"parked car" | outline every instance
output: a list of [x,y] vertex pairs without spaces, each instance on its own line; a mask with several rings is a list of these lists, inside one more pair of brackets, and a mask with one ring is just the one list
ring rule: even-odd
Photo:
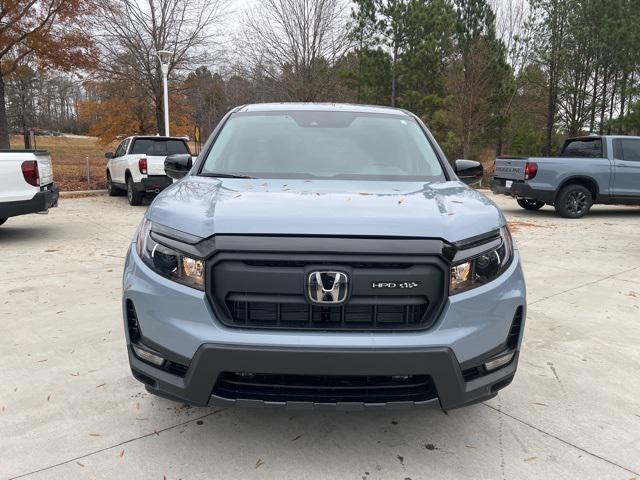
[[145,193],[158,193],[172,183],[172,179],[165,174],[164,161],[168,155],[177,154],[186,154],[191,155],[188,144],[183,138],[173,137],[147,136],[132,136],[123,140],[115,151],[106,153],[105,156],[108,160],[106,172],[109,196],[115,196],[126,192],[130,205],[140,205]]
[[495,176],[492,186],[492,192],[513,196],[522,208],[533,211],[538,210],[547,204],[554,206],[558,215],[567,218],[581,218],[588,213],[593,204],[607,204],[640,205],[640,137],[620,136],[593,136],[572,138],[565,141],[560,157],[539,158],[511,157],[499,157],[495,164]]
[[179,180],[153,199],[127,254],[122,303],[129,359],[133,374],[153,394],[196,405],[281,406],[296,408],[434,407],[448,409],[487,400],[511,382],[516,371],[526,312],[525,286],[519,255],[500,209],[482,194],[461,182],[456,174],[474,183],[483,172],[478,162],[458,161],[454,171],[421,119],[405,111],[379,107],[313,104],[263,104],[236,108],[220,122],[195,164],[189,154],[168,156],[165,163],[169,176]]
[[48,213],[49,208],[56,207],[58,203],[59,191],[54,182],[51,160],[48,152],[43,150],[0,150],[0,225],[4,224],[8,218],[33,213]]

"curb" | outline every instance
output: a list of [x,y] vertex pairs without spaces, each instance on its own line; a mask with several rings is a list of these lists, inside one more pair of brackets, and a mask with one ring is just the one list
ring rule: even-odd
[[60,198],[70,198],[83,196],[93,196],[104,195],[109,192],[106,190],[86,190],[82,191],[66,191],[60,192]]

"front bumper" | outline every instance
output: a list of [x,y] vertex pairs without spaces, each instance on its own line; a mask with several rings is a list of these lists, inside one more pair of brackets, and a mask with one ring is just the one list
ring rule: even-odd
[[50,208],[57,207],[59,196],[59,188],[54,184],[40,187],[40,191],[35,194],[31,199],[27,200],[0,203],[0,218],[8,218],[28,214],[42,212],[47,212]]
[[[127,323],[127,305],[134,305],[141,334],[138,343],[154,351],[171,362],[186,367],[181,373],[154,366],[137,358],[131,348],[131,336],[127,329],[129,360],[134,376],[145,384],[151,393],[196,405],[220,404],[246,406],[277,406],[293,408],[320,408],[355,409],[370,407],[432,407],[451,409],[485,400],[510,383],[515,373],[526,312],[525,287],[518,253],[505,273],[491,283],[449,298],[437,322],[429,330],[404,332],[347,332],[248,330],[227,327],[217,320],[204,293],[160,277],[146,266],[132,247],[127,258],[124,275],[123,312]],[[265,401],[257,399],[224,398],[215,394],[216,383],[222,372],[239,372],[287,375],[335,375],[384,376],[425,375],[430,376],[438,395],[434,398],[417,402],[328,402]],[[523,315],[515,346],[516,355],[508,365],[493,372],[469,378],[465,372],[504,350],[518,310]]]
[[[180,377],[159,369],[137,358],[129,347],[129,361],[135,377],[144,383],[150,392],[166,398],[196,405],[219,405],[248,407],[323,408],[354,410],[369,408],[402,408],[419,407],[451,409],[479,402],[493,397],[499,389],[506,387],[514,377],[517,366],[517,355],[507,367],[465,383],[460,366],[453,352],[445,347],[364,350],[352,349],[314,349],[205,344],[198,349],[185,376]],[[257,370],[261,373],[276,373],[280,375],[326,375],[359,376],[428,375],[437,389],[437,396],[423,401],[381,402],[338,402],[323,403],[308,401],[274,401],[255,399],[225,398],[216,394],[216,381],[223,372],[253,372]]]
[[505,179],[496,178],[492,181],[491,188],[492,192],[496,194],[501,194],[511,196],[515,198],[523,198],[541,201],[547,204],[553,204],[555,200],[555,191],[551,190],[545,190],[534,188],[523,181],[512,181],[511,187],[507,187]]

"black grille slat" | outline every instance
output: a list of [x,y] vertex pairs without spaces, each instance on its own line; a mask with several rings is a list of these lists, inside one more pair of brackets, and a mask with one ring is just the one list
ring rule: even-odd
[[221,374],[212,393],[223,398],[240,399],[247,399],[282,402],[291,401],[306,401],[318,403],[352,402],[383,403],[403,401],[423,401],[436,398],[437,394],[430,376],[422,375],[398,376],[337,376],[313,375],[243,374],[227,372]]
[[232,297],[227,304],[233,320],[237,325],[250,326],[270,326],[274,328],[287,328],[296,327],[336,329],[371,329],[410,328],[420,325],[428,307],[427,301],[417,304],[396,303],[388,304],[349,304],[342,306],[321,306],[308,304],[302,296],[297,303],[290,303],[236,300]]

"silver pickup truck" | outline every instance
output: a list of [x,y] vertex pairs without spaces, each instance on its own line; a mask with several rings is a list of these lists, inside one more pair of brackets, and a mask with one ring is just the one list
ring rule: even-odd
[[527,210],[538,210],[546,204],[555,206],[556,213],[565,218],[580,218],[587,214],[593,204],[609,204],[640,205],[640,137],[620,136],[592,136],[566,139],[559,157],[500,157],[496,159],[494,180],[491,187],[494,193],[510,195],[515,198],[520,206]]

